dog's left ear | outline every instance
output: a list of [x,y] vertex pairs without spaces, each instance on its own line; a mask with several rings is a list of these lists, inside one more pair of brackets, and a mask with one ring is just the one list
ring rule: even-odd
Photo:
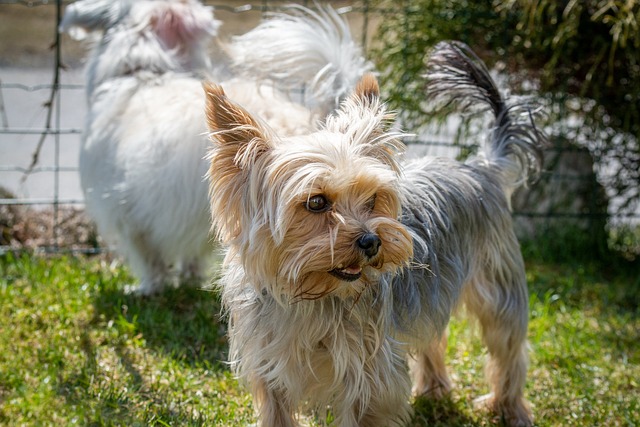
[[396,115],[387,110],[385,105],[380,98],[380,90],[376,77],[370,73],[366,73],[359,81],[351,94],[342,104],[340,108],[326,119],[325,126],[328,131],[349,134],[353,143],[362,147],[361,153],[372,156],[389,164],[392,169],[399,172],[400,168],[397,159],[399,153],[404,152],[405,147],[401,140],[403,133],[392,129]]
[[334,130],[344,131],[353,127],[354,123],[366,122],[365,127],[376,136],[389,132],[395,119],[395,114],[387,110],[385,105],[380,98],[380,90],[377,79],[372,73],[366,73],[359,81],[351,94],[341,106],[341,108],[334,114],[334,118],[328,118],[326,123],[333,122]]

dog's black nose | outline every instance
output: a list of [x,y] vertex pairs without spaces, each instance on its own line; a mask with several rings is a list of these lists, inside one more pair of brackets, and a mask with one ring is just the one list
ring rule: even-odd
[[370,233],[366,233],[357,240],[357,244],[359,248],[361,248],[368,257],[374,257],[378,252],[381,242],[380,238],[376,234]]

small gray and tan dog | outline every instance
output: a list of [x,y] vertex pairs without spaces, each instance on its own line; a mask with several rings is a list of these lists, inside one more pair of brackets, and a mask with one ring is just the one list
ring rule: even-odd
[[528,296],[523,259],[512,226],[509,198],[513,190],[539,168],[541,137],[527,114],[519,115],[505,103],[484,65],[465,45],[445,42],[433,49],[428,76],[429,91],[444,103],[491,108],[496,117],[485,152],[465,162],[431,156],[404,162],[402,134],[391,129],[394,117],[380,99],[377,80],[368,73],[319,130],[299,136],[281,136],[227,96],[222,86],[206,83],[208,124],[212,143],[209,172],[212,216],[216,231],[228,249],[220,284],[229,319],[230,357],[232,366],[253,392],[262,426],[297,426],[304,410],[331,411],[336,426],[399,426],[410,419],[411,374],[406,360],[412,365],[414,393],[439,397],[452,387],[444,363],[447,325],[454,310],[462,304],[477,317],[489,355],[487,371],[492,393],[483,401],[512,425],[531,425],[532,415],[523,395],[528,361],[527,350]]

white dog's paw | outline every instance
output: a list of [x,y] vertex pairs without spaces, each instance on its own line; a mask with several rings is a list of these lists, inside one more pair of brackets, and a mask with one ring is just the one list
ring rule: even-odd
[[124,289],[124,293],[127,294],[141,296],[151,296],[157,294],[161,292],[166,288],[164,284],[160,282],[148,280],[143,280],[138,284],[129,284],[125,285]]

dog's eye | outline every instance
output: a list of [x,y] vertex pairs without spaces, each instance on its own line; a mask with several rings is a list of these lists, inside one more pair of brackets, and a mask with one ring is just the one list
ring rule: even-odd
[[366,203],[365,205],[367,209],[371,212],[374,209],[376,200],[376,194],[374,194]]
[[317,195],[309,198],[306,203],[306,208],[311,212],[317,213],[326,211],[331,207],[324,195]]

